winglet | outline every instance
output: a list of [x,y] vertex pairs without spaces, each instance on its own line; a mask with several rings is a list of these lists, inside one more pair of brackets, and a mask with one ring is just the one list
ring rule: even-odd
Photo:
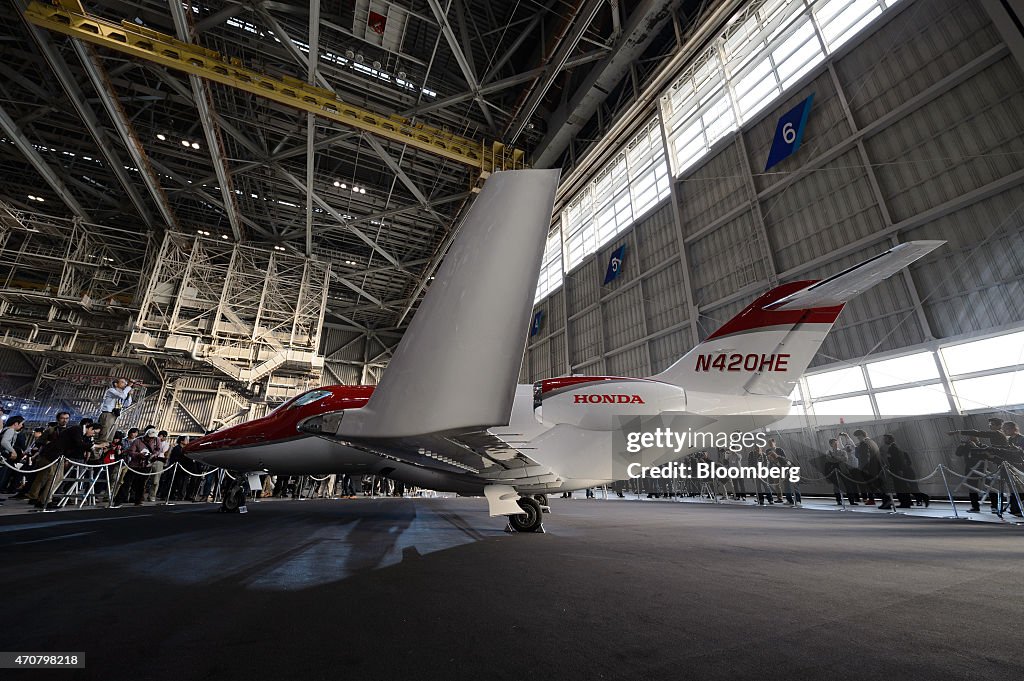
[[474,430],[508,423],[526,341],[543,252],[550,223],[559,174],[557,170],[502,171],[491,176],[474,203],[371,399],[364,408],[344,411],[337,429],[338,436],[354,438],[393,438]]

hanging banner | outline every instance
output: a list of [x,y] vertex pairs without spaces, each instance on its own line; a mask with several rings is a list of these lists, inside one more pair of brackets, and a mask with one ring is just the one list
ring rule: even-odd
[[540,331],[542,325],[544,314],[544,310],[542,309],[537,311],[534,315],[533,320],[531,327],[530,333],[530,337],[536,336]]
[[605,286],[618,277],[622,270],[623,264],[624,252],[627,245],[623,244],[611,253],[603,283]]
[[778,122],[773,142],[765,168],[765,172],[783,160],[796,152],[800,147],[806,123],[814,95],[813,93],[781,117]]
[[373,11],[369,11],[368,26],[371,30],[380,35],[383,35],[385,31],[387,20],[385,16]]

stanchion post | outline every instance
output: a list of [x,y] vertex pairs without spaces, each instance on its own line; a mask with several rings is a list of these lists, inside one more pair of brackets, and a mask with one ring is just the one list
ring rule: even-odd
[[955,519],[959,519],[959,514],[951,491],[948,482],[945,472],[945,466],[941,462],[939,465],[939,469],[949,501],[953,510]]
[[1019,494],[1019,491],[1015,482],[1015,475],[1011,472],[1011,468],[1004,460],[1003,466],[1007,481],[1010,487],[1010,491],[1014,498],[1016,499],[1018,512],[1024,511],[1024,506],[1021,505],[1021,498]]
[[104,465],[104,475],[106,476],[107,486],[108,508],[112,508],[113,504],[113,485],[111,484],[110,473],[111,464]]
[[48,508],[55,490],[63,481],[65,456],[60,455],[54,465],[54,473],[44,491],[43,509],[44,513]]
[[846,511],[847,509],[843,493],[845,485],[841,484],[840,471],[838,467],[833,468],[833,472],[835,479],[835,487],[839,496],[840,501],[841,511]]
[[171,497],[173,493],[175,480],[177,469],[180,465],[179,463],[175,463],[172,468],[172,475],[167,494],[165,500],[164,505],[171,505]]

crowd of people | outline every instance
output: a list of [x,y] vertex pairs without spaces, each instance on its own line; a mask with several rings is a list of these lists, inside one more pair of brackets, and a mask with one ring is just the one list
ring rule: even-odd
[[14,494],[10,500],[24,500],[38,508],[55,508],[58,504],[53,498],[68,471],[78,463],[94,467],[104,464],[110,465],[109,479],[94,468],[76,474],[97,478],[92,490],[98,499],[107,500],[112,497],[116,503],[132,502],[137,505],[177,491],[168,489],[169,481],[163,479],[163,469],[178,462],[185,463],[184,448],[188,441],[188,436],[177,437],[172,447],[166,431],[159,431],[152,424],[143,429],[133,428],[126,432],[114,431],[108,440],[100,440],[101,425],[87,417],[72,425],[69,412],[61,411],[45,428],[39,427],[26,431],[24,418],[19,415],[10,417],[0,433],[0,450],[7,465],[0,470],[0,493]]
[[[831,485],[836,505],[871,506],[884,510],[930,506],[931,497],[920,489],[921,477],[912,456],[891,433],[882,434],[880,445],[863,429],[841,432],[829,440],[817,465],[803,469],[804,480],[816,468]],[[981,512],[979,490],[986,491],[990,508],[995,514],[1006,510],[1016,517],[1022,517],[1018,495],[1024,495],[1024,484],[1019,480],[1010,480],[1007,468],[999,465],[1005,462],[1018,469],[1024,469],[1024,438],[1016,423],[992,417],[986,431],[964,430],[950,431],[948,435],[961,438],[954,454],[963,461],[963,474],[955,481],[954,489],[967,489],[971,513]],[[784,504],[799,507],[802,503],[801,487],[784,474],[776,478],[719,478],[704,480],[687,479],[676,481],[649,479],[638,481],[635,491],[650,498],[697,497],[754,502],[760,505]],[[692,472],[699,463],[713,463],[726,468],[763,465],[784,470],[798,464],[773,438],[763,447],[756,446],[744,453],[720,448],[715,454],[699,450],[682,461]],[[612,487],[622,498],[630,483],[623,481]]]

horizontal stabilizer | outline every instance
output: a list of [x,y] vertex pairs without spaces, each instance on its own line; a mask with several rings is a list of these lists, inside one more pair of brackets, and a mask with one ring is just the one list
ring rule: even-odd
[[896,273],[947,242],[939,240],[915,241],[900,244],[870,259],[841,272],[788,295],[764,308],[775,311],[797,310],[837,306],[848,301]]
[[558,170],[520,170],[494,173],[487,181],[471,209],[366,407],[344,411],[336,433],[347,438],[395,438],[476,431],[508,423],[529,329],[533,304],[559,176]]

